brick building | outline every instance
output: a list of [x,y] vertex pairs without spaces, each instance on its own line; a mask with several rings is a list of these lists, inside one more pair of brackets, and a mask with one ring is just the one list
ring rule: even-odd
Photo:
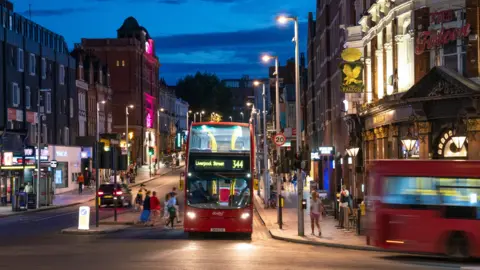
[[341,158],[345,157],[345,146],[348,139],[347,127],[342,119],[345,115],[344,108],[345,95],[340,90],[342,79],[341,73],[338,67],[340,63],[340,53],[346,41],[345,27],[355,24],[353,16],[353,6],[354,0],[318,0],[315,15],[311,12],[308,17],[308,33],[307,54],[308,70],[305,101],[306,105],[306,127],[305,138],[310,147],[312,160],[311,165],[310,175],[318,184],[321,189],[329,190],[332,195],[336,187],[340,188],[341,179],[348,177],[348,170],[343,168]]
[[[99,134],[112,133],[112,124],[113,120],[112,111],[112,93],[110,77],[108,66],[104,64],[94,55],[90,52],[84,50],[81,44],[76,44],[74,50],[70,53],[76,59],[77,65],[76,80],[78,107],[78,137],[89,137],[95,140],[97,132],[97,120],[99,123]],[[99,119],[97,119],[97,102],[107,101],[99,106]]]
[[152,146],[157,154],[158,127],[156,119],[158,115],[159,104],[158,100],[159,96],[158,83],[160,63],[156,55],[154,42],[144,27],[140,26],[135,18],[129,16],[117,31],[117,38],[95,39],[82,39],[81,45],[87,50],[91,50],[93,54],[109,67],[111,86],[113,92],[111,104],[113,119],[113,131],[122,134],[126,128],[125,107],[131,104],[136,107],[129,112],[129,133],[133,132],[133,137],[131,141],[131,161],[136,161],[143,165],[151,161],[148,155],[148,148]]
[[[480,105],[479,44],[478,33],[480,25],[479,1],[465,0],[413,1],[415,0],[394,1],[355,1],[355,17],[358,24],[347,28],[348,38],[343,57],[344,65],[357,66],[364,70],[360,73],[347,75],[348,68],[341,69],[350,83],[342,85],[348,100],[348,112],[346,118],[352,140],[351,144],[361,149],[356,159],[358,166],[363,167],[374,159],[480,159]],[[364,197],[361,187],[368,171],[358,170],[357,183],[346,179],[346,183],[357,197]],[[463,137],[464,141],[459,142],[452,139]]]

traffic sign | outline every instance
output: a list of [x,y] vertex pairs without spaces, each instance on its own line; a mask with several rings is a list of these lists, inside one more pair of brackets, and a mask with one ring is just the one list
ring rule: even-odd
[[58,162],[56,160],[52,160],[51,162],[50,160],[50,167],[53,168],[57,168]]
[[281,146],[286,143],[286,138],[284,134],[283,133],[279,133],[274,136],[274,142],[277,146]]
[[79,209],[78,228],[78,230],[89,230],[90,218],[90,207],[86,206],[81,206]]

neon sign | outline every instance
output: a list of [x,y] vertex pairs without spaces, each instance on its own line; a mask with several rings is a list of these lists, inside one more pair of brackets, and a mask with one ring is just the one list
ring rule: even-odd
[[148,128],[152,128],[153,126],[152,117],[150,113],[147,113],[146,120],[146,127]]
[[153,54],[153,41],[152,39],[148,39],[145,43],[145,52],[150,55]]

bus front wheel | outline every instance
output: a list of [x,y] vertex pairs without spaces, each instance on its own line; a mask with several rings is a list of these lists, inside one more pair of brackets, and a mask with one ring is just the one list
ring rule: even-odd
[[460,232],[456,231],[458,232],[452,232],[449,236],[446,243],[446,254],[450,257],[460,259],[464,259],[469,257],[469,245],[467,237],[465,233],[464,232]]

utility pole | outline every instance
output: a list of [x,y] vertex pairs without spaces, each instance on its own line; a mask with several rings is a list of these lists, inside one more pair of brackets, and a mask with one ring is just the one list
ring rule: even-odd
[[263,148],[264,154],[263,152],[264,166],[264,192],[265,192],[264,196],[265,206],[267,206],[270,195],[270,188],[268,176],[268,157],[267,140],[267,136],[266,117],[267,113],[266,108],[266,94],[265,83],[263,83],[262,98],[263,96]]

